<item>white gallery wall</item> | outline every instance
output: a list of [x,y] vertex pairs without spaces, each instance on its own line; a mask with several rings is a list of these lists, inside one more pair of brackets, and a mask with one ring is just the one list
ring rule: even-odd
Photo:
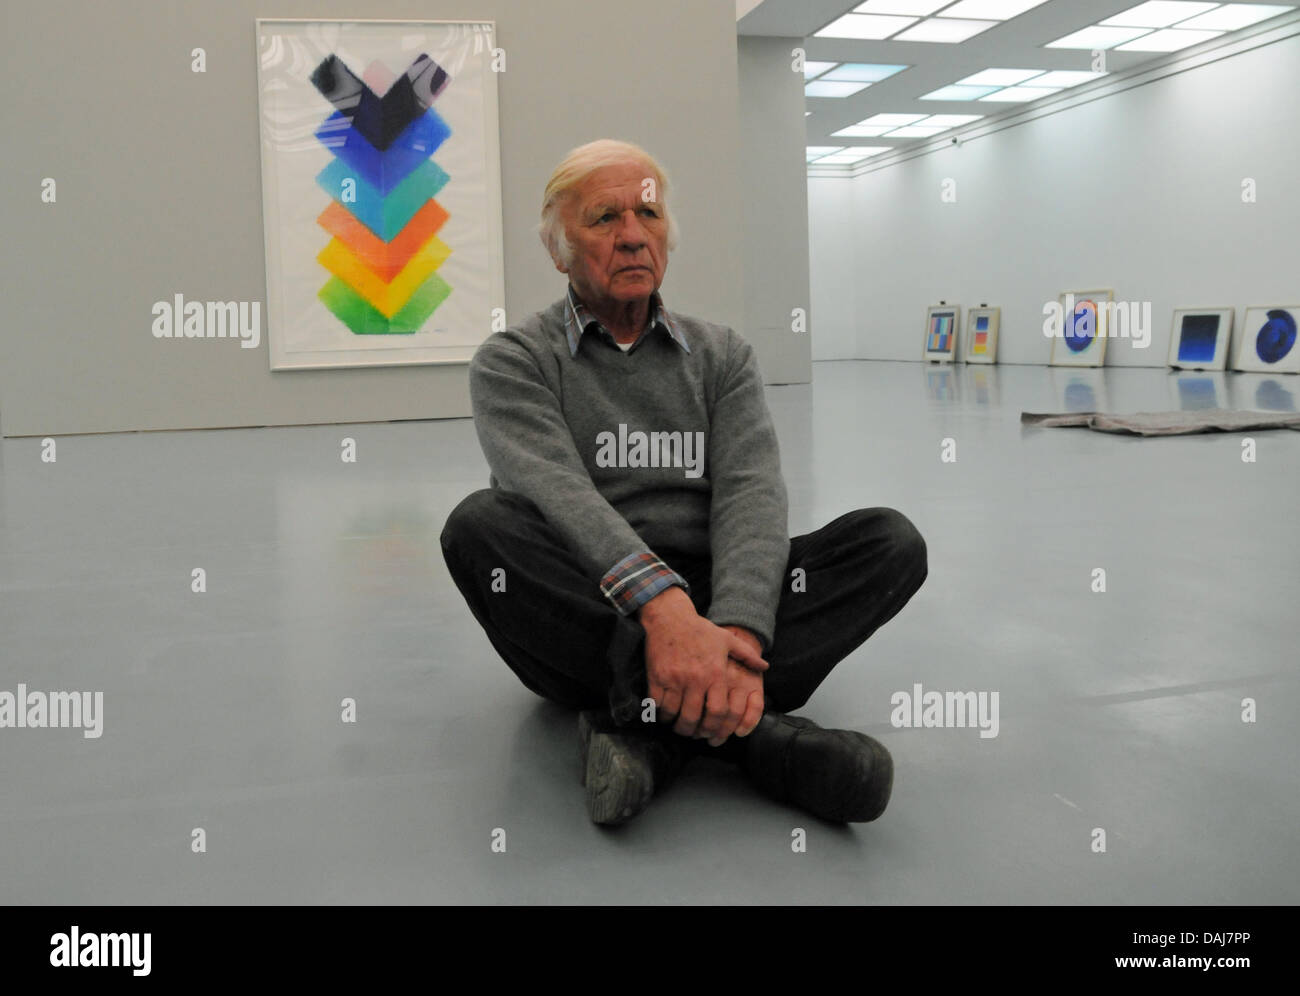
[[[802,73],[791,71],[792,51],[802,39],[742,36],[737,39],[741,149],[741,165],[736,177],[744,206],[741,238],[734,251],[744,276],[744,318],[739,330],[753,345],[766,383],[808,383],[811,379],[811,346],[808,335],[791,331],[793,309],[810,310],[807,190],[803,134],[805,100]],[[725,174],[719,174],[719,182],[728,182]]]
[[[1167,359],[1173,308],[1235,305],[1237,331],[1247,305],[1300,304],[1300,35],[1281,40],[854,178],[809,176],[812,358],[921,359],[925,307],[943,300],[966,308],[985,302],[1003,308],[999,363],[1047,363],[1052,341],[1043,335],[1043,304],[1068,289],[1112,288],[1117,301],[1151,301],[1153,334],[1146,350],[1123,338],[1108,344],[1107,365],[1163,366]],[[946,179],[955,180],[956,201],[948,204],[940,196]],[[1243,202],[1243,180],[1254,180],[1256,202]]]
[[[480,0],[468,5],[437,0],[387,0],[345,5],[296,0],[233,0],[227,3],[85,3],[9,0],[0,6],[0,32],[10,90],[0,114],[6,153],[0,207],[8,251],[0,280],[6,310],[0,326],[0,433],[21,435],[460,417],[470,414],[465,365],[271,372],[268,360],[255,18],[493,19],[508,62],[498,84],[507,320],[516,321],[560,298],[565,286],[535,235],[542,191],[551,170],[570,148],[603,136],[633,140],[661,159],[671,176],[684,238],[671,258],[662,293],[669,307],[740,328],[744,325],[741,185],[731,181],[741,164],[735,12],[731,4],[662,0],[651,19],[675,29],[656,32],[640,0]],[[263,320],[260,348],[244,350],[237,339],[156,339],[151,333],[154,301],[260,301]],[[785,343],[764,349],[776,378]],[[43,179],[57,181],[56,202],[42,202]],[[191,71],[194,48],[206,53],[206,73]],[[802,162],[792,160],[793,182],[802,182]]]

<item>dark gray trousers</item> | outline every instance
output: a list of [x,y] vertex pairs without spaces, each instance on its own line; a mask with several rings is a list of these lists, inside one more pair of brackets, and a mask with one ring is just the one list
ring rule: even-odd
[[[643,650],[644,630],[636,619],[623,616],[608,602],[531,500],[514,492],[487,488],[470,494],[450,513],[440,539],[449,572],[493,646],[526,687],[551,700],[583,709],[607,705],[616,722],[624,726],[636,719],[647,691]],[[763,675],[766,709],[786,713],[801,707],[833,668],[903,607],[927,577],[926,545],[908,518],[888,507],[850,511],[810,534],[793,537],[779,604],[773,644],[764,656],[771,668]],[[654,552],[687,580],[696,611],[706,615],[711,599],[711,559],[658,548]],[[805,572],[801,590],[794,590],[792,572],[799,567]]]

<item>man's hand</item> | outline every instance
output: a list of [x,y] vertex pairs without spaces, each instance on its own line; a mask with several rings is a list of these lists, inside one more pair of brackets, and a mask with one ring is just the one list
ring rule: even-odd
[[719,746],[734,733],[745,737],[754,729],[763,713],[762,673],[770,665],[761,657],[756,637],[739,627],[720,627],[698,615],[688,595],[679,587],[672,587],[642,606],[638,616],[647,633],[645,653],[648,691],[663,716],[674,723],[673,731],[680,735],[708,739],[711,746]]
[[[752,724],[746,723],[739,724],[734,732],[736,736],[744,737],[750,734],[763,714],[765,706],[762,671],[754,671],[744,664],[737,663],[733,655],[732,663],[746,672],[739,677],[742,682],[752,683],[753,687],[750,692],[750,701],[756,701],[757,707],[756,718]],[[721,627],[742,640],[750,647],[754,655],[760,659],[762,650],[761,642],[753,632],[740,626],[727,624]],[[719,746],[726,738],[722,737],[710,739],[710,746]]]
[[735,625],[726,625],[721,627],[731,632],[735,635],[746,641],[756,655],[761,656],[761,643],[756,635],[748,629]]

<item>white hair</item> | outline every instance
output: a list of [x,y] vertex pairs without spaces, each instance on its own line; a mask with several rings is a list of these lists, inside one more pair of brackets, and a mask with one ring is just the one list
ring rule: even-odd
[[600,139],[572,149],[554,170],[544,190],[540,222],[538,226],[539,237],[553,259],[567,267],[572,263],[574,251],[566,236],[561,209],[586,178],[599,169],[632,162],[644,165],[655,178],[658,190],[657,199],[662,206],[667,224],[667,249],[674,250],[678,240],[678,229],[668,205],[669,182],[666,173],[653,156],[636,144],[610,139]]

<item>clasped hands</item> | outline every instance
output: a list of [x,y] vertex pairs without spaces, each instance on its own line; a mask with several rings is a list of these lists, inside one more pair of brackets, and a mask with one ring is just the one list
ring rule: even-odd
[[685,590],[674,585],[641,607],[638,617],[646,632],[645,655],[648,694],[655,701],[660,722],[672,722],[675,734],[708,740],[709,746],[719,746],[733,734],[746,737],[756,727],[764,712],[763,672],[770,666],[760,655],[761,645],[753,634],[740,626],[719,626],[698,614]]

